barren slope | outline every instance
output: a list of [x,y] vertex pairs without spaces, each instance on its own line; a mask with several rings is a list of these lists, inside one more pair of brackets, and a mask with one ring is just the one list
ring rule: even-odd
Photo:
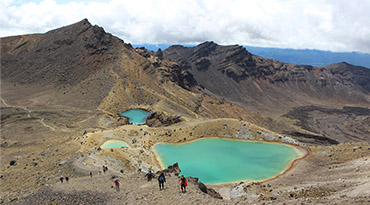
[[[177,109],[169,109],[169,112],[181,112],[191,115],[198,99],[197,95],[188,91],[193,85],[188,86],[186,79],[191,79],[192,75],[186,76],[187,72],[176,72],[176,67],[168,68],[153,65],[150,61],[136,53],[132,47],[121,40],[107,33],[101,28],[97,26],[92,26],[86,19],[80,22],[42,34],[1,38],[1,62],[2,98],[12,104],[25,104],[31,103],[43,105],[64,105],[88,109],[99,109],[114,113],[123,111],[133,105],[149,106],[153,108],[157,106],[166,108],[171,106]],[[188,89],[187,90],[176,84],[177,82],[184,87]],[[25,95],[16,94],[23,91]]]
[[[181,69],[189,71],[202,87],[210,91],[225,103],[232,103],[249,111],[268,116],[268,119],[252,121],[281,133],[286,133],[306,142],[311,141],[301,137],[316,138],[330,138],[326,141],[340,142],[351,141],[369,141],[370,134],[366,123],[369,119],[370,103],[370,70],[365,68],[344,63],[339,63],[324,67],[314,67],[307,65],[297,65],[285,63],[252,55],[244,48],[240,46],[221,46],[211,42],[206,42],[194,47],[173,46],[163,51],[164,58],[178,63]],[[304,109],[308,106],[317,106],[314,110]],[[305,118],[304,125],[298,121],[302,120],[300,116]],[[288,125],[298,125],[300,129],[294,128]],[[324,115],[316,110],[326,110]],[[362,108],[362,114],[355,111]],[[345,112],[339,111],[346,106]],[[326,121],[326,116],[331,119]],[[290,112],[296,115],[286,114]],[[302,109],[306,113],[301,113]]]

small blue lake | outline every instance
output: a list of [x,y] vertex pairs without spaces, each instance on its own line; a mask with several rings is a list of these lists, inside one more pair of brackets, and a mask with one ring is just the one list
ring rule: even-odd
[[127,111],[119,114],[120,116],[129,118],[129,123],[132,124],[138,125],[145,124],[146,120],[146,119],[151,113],[141,109],[131,109]]
[[226,183],[251,180],[256,181],[265,180],[273,177],[285,171],[294,160],[304,155],[303,152],[299,151],[296,147],[283,144],[230,139],[209,137],[186,143],[178,144],[160,143],[155,145],[153,149],[163,169],[177,162],[181,170],[181,175],[187,176],[198,177],[200,181],[206,184],[213,184]]
[[116,148],[129,147],[127,143],[122,141],[116,140],[110,140],[108,141],[107,141],[103,144],[101,146],[102,149],[109,149]]

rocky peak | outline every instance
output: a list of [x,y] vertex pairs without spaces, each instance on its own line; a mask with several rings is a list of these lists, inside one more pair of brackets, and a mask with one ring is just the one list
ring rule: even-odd
[[225,74],[229,77],[238,82],[244,79],[248,76],[253,75],[255,68],[255,62],[251,54],[243,47],[238,45],[228,46],[224,46],[218,45],[213,42],[205,42],[195,47],[186,48],[178,46],[169,48],[164,51],[164,57],[169,60],[176,61],[182,69],[193,69],[202,72],[207,72],[208,69],[214,69],[223,74]]
[[156,51],[155,56],[159,58],[161,60],[163,60],[163,51],[159,48],[157,52]]
[[[127,47],[122,40],[107,33],[100,26],[92,26],[87,19],[83,19],[82,21],[50,31],[44,34],[38,34],[33,37],[21,38],[21,40],[15,38],[8,41],[6,48],[2,48],[2,52],[7,53],[3,57],[4,72],[2,74],[2,78],[17,82],[21,82],[21,84],[32,84],[36,83],[46,85],[64,86],[78,83],[97,70],[102,68],[101,64],[108,63],[109,59],[116,55]],[[108,54],[103,57],[102,54]],[[23,54],[18,56],[16,54]]]
[[341,63],[332,64],[328,66],[322,67],[319,68],[323,70],[328,70],[333,77],[335,77],[337,82],[343,83],[345,82],[354,83],[360,86],[361,89],[366,93],[370,93],[370,69],[358,66],[356,66],[349,64],[345,62],[341,62]]
[[59,33],[70,34],[80,34],[90,28],[93,27],[89,21],[87,20],[89,19],[84,19],[76,23],[69,25],[56,29],[50,31],[45,34],[52,34],[54,35]]
[[47,40],[42,42],[45,43],[44,47],[48,47],[51,48],[56,46],[59,48],[60,45],[70,45],[74,42],[83,43],[85,48],[89,50],[90,54],[94,54],[103,53],[108,50],[108,48],[113,46],[114,42],[117,42],[118,45],[124,41],[115,37],[110,34],[105,32],[103,28],[96,25],[94,26],[86,19],[84,19],[79,22],[57,29],[47,32],[43,38]]
[[192,54],[193,59],[197,58],[201,58],[207,56],[208,56],[214,51],[215,51],[218,45],[211,41],[212,42],[205,42],[199,45],[194,48],[193,55]]
[[219,45],[212,41],[206,41],[198,45],[198,47],[210,47],[217,46]]

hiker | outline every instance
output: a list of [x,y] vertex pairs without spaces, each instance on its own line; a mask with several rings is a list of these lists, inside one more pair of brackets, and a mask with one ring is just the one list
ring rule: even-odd
[[105,165],[101,166],[103,167],[103,172],[105,175],[106,169]]
[[164,182],[166,182],[165,176],[162,171],[159,177],[158,176],[158,181],[160,190],[164,189]]
[[90,170],[90,177],[92,177],[92,172]]
[[65,179],[68,184],[69,177],[66,176]]
[[149,172],[144,176],[148,178],[147,179],[148,182],[152,180],[153,176],[154,178],[155,176],[152,172],[150,169]]
[[63,183],[64,177],[62,175],[60,178],[60,182]]
[[182,193],[186,193],[186,189],[187,183],[186,178],[182,175],[179,181],[180,181],[181,187],[181,189]]
[[116,179],[113,183],[111,187],[112,189],[114,185],[115,187],[115,188],[117,192],[120,191],[120,187],[119,189],[120,183],[118,179]]

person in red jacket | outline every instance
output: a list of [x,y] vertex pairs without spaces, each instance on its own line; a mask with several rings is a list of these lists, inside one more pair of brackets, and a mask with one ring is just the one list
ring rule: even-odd
[[120,182],[117,178],[113,183],[112,185],[112,189],[114,185],[115,187],[115,188],[117,192],[120,191],[120,186],[119,188],[120,184]]
[[181,189],[182,193],[186,193],[186,189],[187,183],[186,178],[182,175],[179,181],[180,181]]

